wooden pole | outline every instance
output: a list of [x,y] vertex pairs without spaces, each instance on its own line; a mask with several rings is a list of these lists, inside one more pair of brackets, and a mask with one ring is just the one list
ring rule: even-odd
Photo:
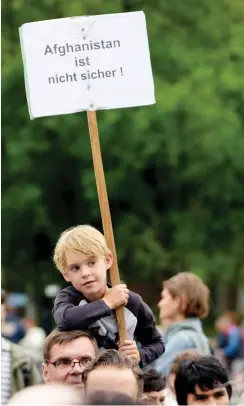
[[[120,284],[120,279],[114,239],[112,224],[108,199],[105,179],[100,145],[96,115],[96,111],[88,111],[87,114],[89,131],[92,153],[94,168],[97,189],[102,220],[103,228],[105,237],[107,241],[108,245],[112,252],[113,258],[113,264],[110,270],[110,278],[112,286]],[[116,315],[118,326],[120,341],[123,341],[127,339],[127,333],[124,315],[124,307],[116,308]]]

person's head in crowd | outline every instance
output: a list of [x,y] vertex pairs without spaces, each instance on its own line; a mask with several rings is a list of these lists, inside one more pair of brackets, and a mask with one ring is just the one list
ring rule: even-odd
[[161,295],[161,299],[158,305],[160,312],[160,319],[162,323],[166,319],[168,324],[182,321],[187,318],[191,318],[195,317],[202,319],[208,316],[209,310],[209,296],[210,292],[208,288],[199,277],[192,273],[188,272],[182,272],[163,282],[163,289]]
[[10,406],[58,406],[62,405],[64,406],[79,405],[83,404],[83,401],[81,392],[69,386],[61,384],[52,384],[48,385],[42,384],[28,387],[16,393],[10,400],[8,404]]
[[6,293],[4,289],[1,289],[1,322],[2,324],[5,320],[6,314]]
[[113,389],[118,393],[129,395],[135,401],[139,400],[143,391],[143,373],[140,369],[130,358],[115,350],[112,349],[104,351],[88,365],[83,374],[83,379],[85,387],[85,396],[89,398],[94,391],[104,391],[110,393]]
[[144,385],[143,388],[143,403],[149,405],[163,405],[166,395],[166,378],[161,374],[154,369],[150,367],[148,367],[143,370]]
[[[105,238],[102,233],[101,233],[93,227],[88,225],[80,225],[70,228],[62,233],[56,245],[54,253],[54,263],[63,276],[66,281],[71,283],[75,289],[83,294],[88,300],[93,301],[100,299],[104,296],[107,284],[107,271],[111,268],[112,262],[112,255],[107,245]],[[82,274],[76,271],[82,269]]]
[[109,392],[105,391],[96,391],[91,393],[90,398],[89,396],[87,400],[86,398],[86,404],[95,406],[96,405],[135,405],[139,404],[130,396],[122,393],[113,392],[113,391]]
[[96,341],[90,333],[86,331],[75,330],[62,332],[55,330],[46,338],[43,347],[43,361],[42,368],[43,378],[46,383],[53,382],[64,382],[79,387],[83,388],[82,374],[85,368],[90,361],[95,358],[98,353],[98,349]]
[[229,331],[230,327],[234,326],[238,326],[240,323],[240,315],[236,312],[226,311],[219,317],[217,319],[215,323],[216,332],[225,334],[226,333]]
[[232,389],[231,384],[228,383],[228,378],[226,370],[216,358],[212,356],[205,356],[197,360],[185,360],[181,362],[175,377],[175,392],[178,405],[229,405],[232,393]]
[[179,354],[174,360],[171,365],[169,374],[168,379],[168,386],[170,390],[174,395],[175,393],[175,389],[174,385],[175,377],[178,372],[180,365],[181,362],[185,360],[196,361],[198,361],[203,355],[200,351],[193,349],[191,350],[187,350],[180,353]]

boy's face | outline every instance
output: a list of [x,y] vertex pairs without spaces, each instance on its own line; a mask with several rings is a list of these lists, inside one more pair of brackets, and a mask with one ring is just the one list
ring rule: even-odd
[[103,258],[97,258],[93,256],[88,256],[78,252],[72,250],[68,250],[66,256],[66,265],[65,270],[63,273],[64,279],[72,284],[76,290],[80,292],[90,301],[101,299],[104,295],[106,289],[107,271],[112,265],[112,255],[110,254]]

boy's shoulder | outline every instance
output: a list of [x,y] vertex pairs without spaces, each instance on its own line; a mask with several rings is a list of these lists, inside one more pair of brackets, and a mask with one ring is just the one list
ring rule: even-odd
[[77,300],[79,303],[80,301],[80,300],[84,298],[84,295],[80,292],[76,290],[73,286],[69,286],[63,289],[58,293],[56,297],[56,301],[59,300],[57,301],[64,299],[72,299],[72,301]]
[[136,302],[140,304],[143,302],[142,297],[138,294],[130,290],[129,291],[129,300],[134,301],[132,302]]
[[145,303],[140,295],[130,290],[129,291],[129,299],[127,305],[125,306],[135,314],[137,314],[140,312],[141,315],[147,315],[151,316],[151,311],[148,305]]

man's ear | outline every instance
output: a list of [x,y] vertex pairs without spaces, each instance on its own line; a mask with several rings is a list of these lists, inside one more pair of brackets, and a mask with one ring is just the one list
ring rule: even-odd
[[110,253],[106,255],[105,260],[106,264],[106,268],[108,271],[111,267],[113,263],[113,258],[112,253]]
[[49,373],[47,365],[43,362],[42,365],[42,374],[44,382],[47,383],[49,380]]
[[65,270],[62,274],[64,279],[68,282],[70,282],[70,278],[68,272],[66,271]]
[[143,393],[139,399],[140,404],[145,405],[147,404],[147,396]]

